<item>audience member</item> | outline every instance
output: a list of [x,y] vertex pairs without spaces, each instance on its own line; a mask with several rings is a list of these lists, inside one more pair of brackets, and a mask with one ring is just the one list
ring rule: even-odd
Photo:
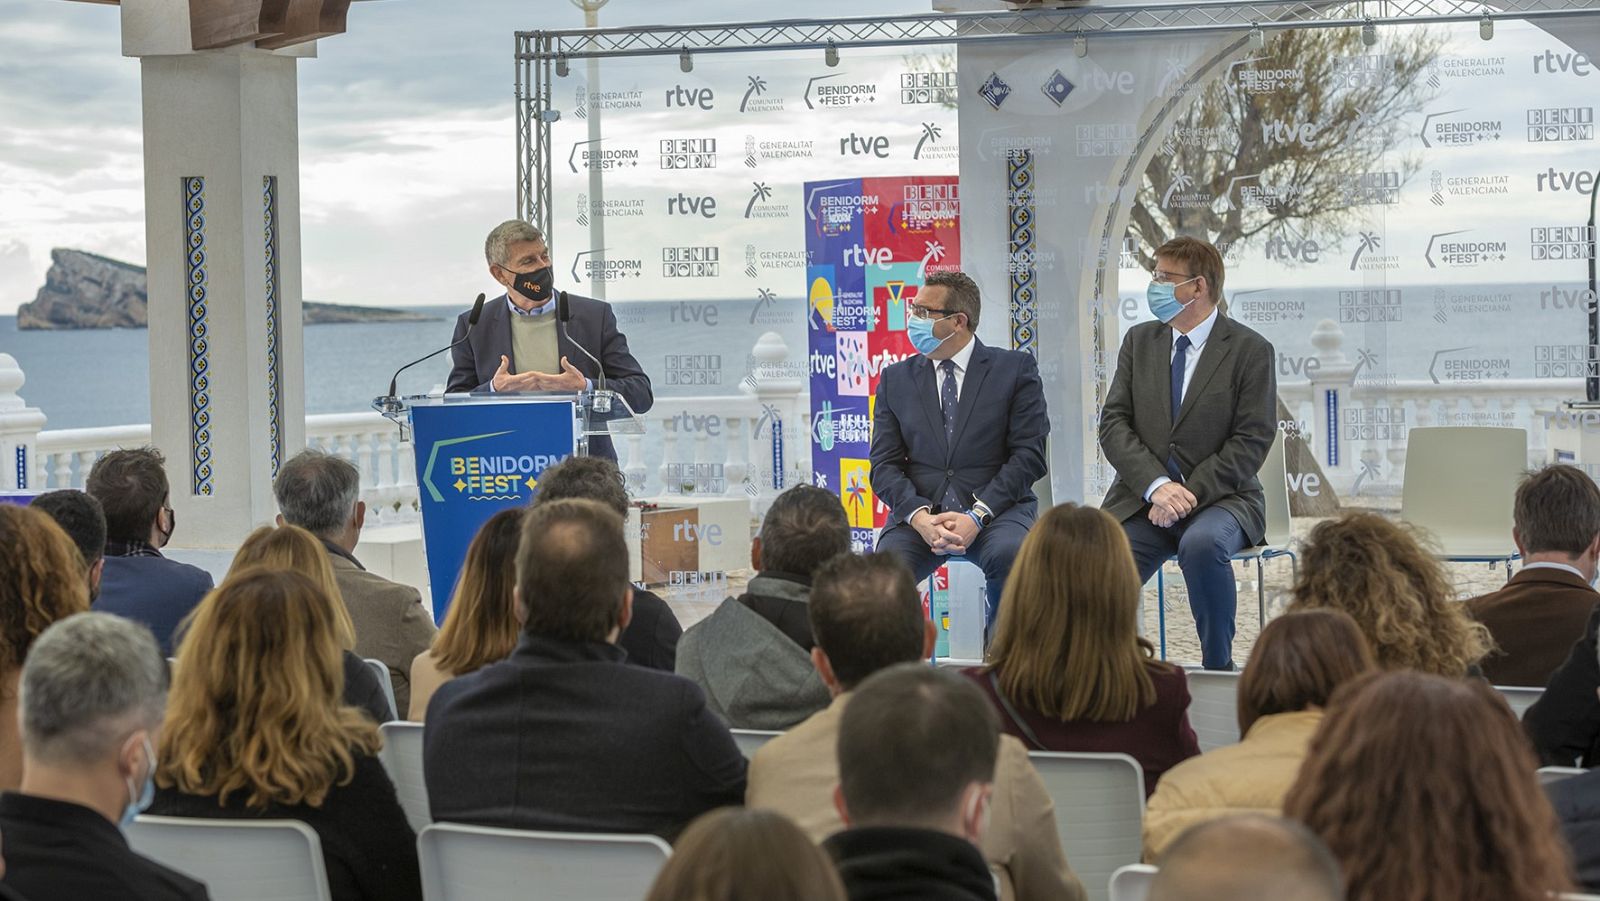
[[423,722],[427,706],[438,686],[449,679],[475,671],[488,664],[507,658],[516,646],[520,628],[515,606],[515,559],[525,508],[514,508],[497,512],[479,529],[469,547],[446,617],[430,649],[414,658],[411,667],[411,692],[407,720]]
[[1187,715],[1190,698],[1183,669],[1154,659],[1154,646],[1138,635],[1138,613],[1141,587],[1126,534],[1119,523],[1101,509],[1068,503],[1048,510],[1025,539],[1006,586],[995,637],[985,666],[965,671],[998,707],[1003,730],[1023,740],[1030,750],[1066,752],[1122,752],[1134,757],[1143,766],[1146,794],[1153,791],[1163,774],[1182,760],[1199,754],[1198,742]]
[[1550,804],[1538,787],[1534,759],[1506,702],[1482,680],[1393,671],[1363,675],[1336,690],[1285,805],[1285,814],[1304,823],[1326,843],[1343,868],[1350,901],[1546,901],[1554,893],[1572,890],[1571,866]]
[[1454,597],[1452,585],[1442,564],[1423,545],[1409,527],[1375,513],[1349,512],[1314,526],[1300,556],[1292,610],[1331,608],[1349,613],[1364,634],[1381,669],[1406,669],[1454,678],[1478,674],[1477,665],[1490,647],[1488,632],[1481,624],[1472,621]]
[[[330,608],[342,659],[344,703],[365,711],[378,724],[395,719],[379,678],[365,661],[353,653],[355,642],[354,626],[333,571],[329,555],[319,540],[308,531],[292,525],[283,525],[276,527],[260,527],[249,535],[236,553],[230,566],[229,575],[257,566],[280,572],[295,572],[306,576],[317,585]],[[181,658],[183,644],[180,639],[178,650]]]
[[999,739],[996,715],[981,693],[961,677],[920,663],[907,663],[878,672],[862,682],[841,716],[837,748],[840,781],[834,799],[847,829],[827,839],[824,846],[834,857],[850,900],[857,901],[995,901],[996,882],[979,850],[991,802]]
[[445,683],[436,690],[427,712],[424,746],[425,777],[434,819],[491,826],[568,831],[653,833],[671,837],[701,812],[742,800],[746,765],[726,726],[708,710],[699,687],[676,675],[625,663],[625,652],[615,644],[630,620],[632,599],[622,519],[611,509],[587,499],[540,502],[525,514],[516,563],[516,597],[524,619],[524,635],[511,657]]
[[28,505],[50,516],[75,543],[83,559],[91,604],[98,598],[103,572],[107,530],[105,515],[99,502],[85,492],[72,489],[62,489],[41,494]]
[[814,571],[830,558],[850,550],[849,523],[836,494],[808,485],[798,485],[783,492],[773,501],[751,546],[751,565],[758,570],[743,595],[728,598],[705,619],[690,628],[681,642],[676,671],[704,688],[711,708],[734,728],[784,730],[829,705],[829,691],[810,662],[814,642],[808,615],[808,601]]
[[658,876],[644,901],[847,901],[832,861],[802,831],[779,813],[730,807],[718,809],[695,820],[680,837],[668,862]]
[[254,568],[233,573],[201,603],[186,631],[158,751],[157,792],[151,812],[160,815],[241,819],[296,819],[304,822],[318,834],[333,901],[419,901],[421,894],[415,838],[376,754],[381,742],[377,728],[359,709],[341,703],[342,669],[334,607],[312,579],[296,573]]
[[[834,698],[830,706],[762,746],[750,763],[747,806],[774,809],[793,819],[816,842],[845,828],[830,793],[839,778],[836,748],[842,714],[857,685],[873,674],[897,664],[925,660],[931,655],[935,634],[932,623],[925,617],[911,571],[892,554],[857,556],[844,553],[817,569],[809,603],[811,629],[816,641],[811,657]],[[1017,738],[1001,736],[995,769],[990,824],[981,845],[985,857],[1000,877],[1001,897],[1033,899],[1082,899],[1085,892],[1063,856],[1050,795]]]
[[1472,616],[1487,627],[1496,648],[1482,663],[1483,675],[1494,685],[1545,686],[1573,643],[1582,637],[1585,623],[1600,597],[1593,587],[1600,555],[1600,486],[1582,470],[1566,465],[1551,465],[1524,478],[1515,495],[1513,539],[1523,559],[1523,568],[1500,590],[1470,600],[1466,605]]
[[82,573],[82,558],[70,539],[47,514],[27,507],[0,504],[0,791],[17,789],[22,779],[22,758],[17,709],[18,682],[32,642],[52,623],[89,608],[88,593]]
[[1238,684],[1238,721],[1242,742],[1209,751],[1174,767],[1163,778],[1147,805],[1144,823],[1145,860],[1154,860],[1182,831],[1195,824],[1241,812],[1280,814],[1284,797],[1295,779],[1333,690],[1376,666],[1356,623],[1341,611],[1316,609],[1282,615],[1269,622],[1258,638]]
[[366,506],[360,499],[359,472],[353,464],[337,456],[307,449],[281,465],[273,490],[280,510],[279,523],[294,524],[316,535],[327,550],[340,591],[355,627],[356,645],[354,651],[360,657],[380,660],[389,668],[398,712],[408,710],[410,665],[416,656],[429,648],[437,629],[416,588],[387,579],[366,570],[353,554],[365,522]]
[[94,610],[123,616],[148,625],[160,643],[163,655],[172,656],[177,626],[213,587],[212,576],[203,569],[166,558],[161,552],[175,531],[176,516],[169,504],[169,488],[162,455],[155,448],[144,448],[109,452],[94,464],[86,480],[86,491],[102,505],[107,531],[99,596],[93,603]]
[[[1545,785],[1545,791],[1550,798],[1560,821],[1563,833],[1573,854],[1578,880],[1588,892],[1600,891],[1600,770],[1592,769],[1585,773],[1556,781]],[[1592,687],[1591,698],[1595,691]]]
[[23,669],[21,685],[21,727],[25,766],[21,790],[0,795],[0,830],[4,836],[4,883],[35,899],[95,899],[99,901],[155,901],[208,898],[205,885],[133,852],[120,830],[149,805],[167,689],[167,667],[148,628],[110,614],[82,613],[63,619],[40,634]]
[[1600,666],[1597,662],[1600,647],[1596,634],[1600,627],[1600,604],[1590,614],[1581,637],[1574,644],[1566,659],[1552,675],[1542,695],[1524,712],[1523,721],[1542,766],[1600,766],[1600,679]]
[[[629,502],[624,477],[613,460],[603,457],[579,457],[573,456],[543,471],[538,480],[538,491],[532,505],[563,499],[581,499],[595,501],[613,510],[627,522]],[[633,585],[633,617],[616,644],[627,653],[627,662],[669,672],[674,670],[677,647],[683,630],[669,606],[657,595],[638,585]]]
[[1160,869],[1151,886],[1147,901],[1345,901],[1344,887],[1339,865],[1323,842],[1300,823],[1275,816],[1256,814],[1233,814],[1184,830],[1161,859]]

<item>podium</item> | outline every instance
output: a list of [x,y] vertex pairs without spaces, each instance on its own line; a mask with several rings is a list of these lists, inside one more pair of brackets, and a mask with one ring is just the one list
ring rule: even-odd
[[470,543],[483,523],[502,510],[528,506],[536,492],[540,473],[571,455],[587,455],[590,436],[643,434],[644,424],[622,397],[608,391],[536,392],[379,397],[372,406],[397,424],[413,442],[424,542],[435,621],[442,624]]

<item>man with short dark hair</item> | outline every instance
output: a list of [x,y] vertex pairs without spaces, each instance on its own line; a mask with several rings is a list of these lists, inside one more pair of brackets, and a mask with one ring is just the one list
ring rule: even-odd
[[526,513],[517,556],[516,602],[525,622],[522,640],[509,658],[443,684],[428,705],[424,743],[424,768],[432,815],[436,820],[525,829],[586,832],[651,833],[671,837],[696,816],[715,807],[739,803],[745,787],[745,763],[726,726],[706,708],[703,694],[692,682],[672,674],[626,664],[616,641],[631,617],[632,598],[622,520],[615,512],[589,500],[557,500],[539,504]]
[[1340,866],[1321,839],[1297,821],[1260,814],[1237,814],[1199,824],[1182,833],[1159,859],[1159,871],[1148,893],[1148,901],[1341,901],[1346,896]]
[[[538,479],[533,505],[561,499],[588,499],[604,504],[626,520],[629,502],[623,474],[612,460],[602,457],[571,456],[542,472]],[[675,615],[663,599],[635,583],[633,587],[632,618],[616,644],[626,651],[628,662],[671,672],[675,669],[676,650],[683,631]]]
[[1494,685],[1545,686],[1572,644],[1582,636],[1584,626],[1600,595],[1592,587],[1600,558],[1600,488],[1585,472],[1569,465],[1552,465],[1527,475],[1518,487],[1514,502],[1513,539],[1523,559],[1523,567],[1502,589],[1467,601],[1468,612],[1489,629],[1497,648],[1480,663],[1484,676]]
[[86,481],[86,492],[101,504],[106,522],[105,558],[100,581],[100,593],[93,605],[94,610],[120,615],[147,625],[158,639],[163,655],[172,656],[177,626],[213,587],[212,576],[203,569],[166,558],[159,550],[167,545],[175,529],[175,513],[169,504],[169,487],[161,453],[152,447],[108,452],[93,465]]
[[779,495],[765,514],[759,535],[752,541],[751,565],[759,570],[742,596],[726,598],[715,612],[685,632],[678,649],[676,671],[696,682],[706,693],[709,707],[735,728],[782,731],[828,705],[829,693],[810,662],[814,644],[807,611],[813,572],[828,559],[850,550],[849,522],[836,494],[808,485],[797,485]]
[[995,901],[996,883],[979,849],[992,801],[999,736],[999,721],[986,697],[965,678],[918,663],[906,663],[878,672],[863,682],[841,716],[837,745],[839,778],[834,801],[847,829],[828,838],[822,846],[834,857],[850,901]]
[[34,642],[22,671],[19,702],[24,764],[21,790],[0,795],[0,828],[4,844],[4,883],[35,899],[101,899],[112,901],[193,901],[209,897],[203,884],[133,852],[120,830],[150,803],[167,688],[167,668],[153,636],[144,626],[107,613],[82,613],[54,623]]
[[354,464],[335,455],[308,449],[283,462],[272,488],[280,511],[276,521],[301,527],[317,536],[327,550],[335,578],[356,630],[356,656],[382,661],[390,671],[397,712],[409,711],[411,661],[430,647],[437,629],[416,588],[368,572],[354,555],[365,522],[366,504],[360,500],[360,475]]
[[77,547],[84,561],[91,603],[98,598],[104,567],[104,555],[107,537],[106,518],[99,502],[85,492],[72,489],[61,489],[40,495],[28,505],[47,514],[67,533]]
[[[762,746],[751,761],[746,805],[783,812],[819,843],[844,827],[829,790],[840,778],[836,753],[841,717],[855,688],[873,674],[896,665],[926,659],[932,652],[936,631],[924,614],[911,572],[898,559],[882,553],[863,556],[843,554],[822,565],[815,577],[810,603],[811,625],[817,642],[811,658],[834,698],[830,706]],[[999,877],[1001,897],[1058,901],[1079,901],[1086,896],[1061,850],[1052,801],[1020,740],[1002,735],[995,769],[991,821],[982,843],[984,855]]]

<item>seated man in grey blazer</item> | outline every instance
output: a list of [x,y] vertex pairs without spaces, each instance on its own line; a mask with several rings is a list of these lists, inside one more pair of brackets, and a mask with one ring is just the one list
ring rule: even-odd
[[364,524],[366,506],[360,499],[359,473],[355,466],[340,457],[308,449],[282,464],[273,490],[281,513],[276,520],[306,529],[319,537],[328,552],[334,575],[356,630],[356,656],[383,661],[391,673],[397,711],[409,710],[410,666],[416,656],[429,648],[437,630],[429,611],[423,607],[418,589],[367,571],[353,554]]

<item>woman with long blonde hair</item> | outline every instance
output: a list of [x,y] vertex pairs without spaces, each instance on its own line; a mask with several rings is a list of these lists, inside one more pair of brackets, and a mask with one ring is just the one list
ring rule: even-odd
[[997,705],[1004,730],[1022,740],[1031,750],[1128,753],[1144,767],[1146,793],[1153,791],[1161,774],[1184,759],[1199,754],[1198,740],[1186,717],[1190,697],[1182,669],[1155,659],[1152,645],[1138,635],[1139,580],[1129,543],[1119,523],[1101,509],[1068,503],[1047,511],[1025,538],[1005,585],[994,639],[985,666],[966,671]]
[[317,584],[329,601],[337,641],[341,649],[344,682],[343,697],[346,703],[364,710],[378,723],[394,720],[396,716],[373,669],[354,653],[356,638],[354,625],[337,583],[328,554],[321,541],[309,531],[293,525],[285,524],[277,527],[265,526],[257,529],[245,539],[230,565],[230,573],[256,567],[305,575]]
[[428,651],[418,655],[411,664],[410,689],[408,720],[423,722],[431,695],[442,683],[508,657],[517,644],[521,630],[514,604],[515,561],[525,507],[499,511],[481,527],[471,543],[444,622]]
[[183,637],[157,756],[157,795],[151,814],[242,819],[299,819],[318,832],[334,901],[415,901],[421,897],[415,841],[393,787],[376,756],[381,741],[377,729],[362,712],[341,702],[343,681],[339,635],[335,606],[313,579],[298,573],[255,567],[235,571],[196,608]]
[[1475,672],[1478,663],[1493,646],[1486,627],[1471,620],[1461,603],[1454,601],[1452,585],[1440,561],[1426,549],[1425,540],[1406,525],[1374,513],[1352,512],[1318,523],[1312,530],[1301,553],[1291,610],[1327,608],[1340,610],[1352,616],[1370,645],[1380,668],[1413,670],[1458,678]]

